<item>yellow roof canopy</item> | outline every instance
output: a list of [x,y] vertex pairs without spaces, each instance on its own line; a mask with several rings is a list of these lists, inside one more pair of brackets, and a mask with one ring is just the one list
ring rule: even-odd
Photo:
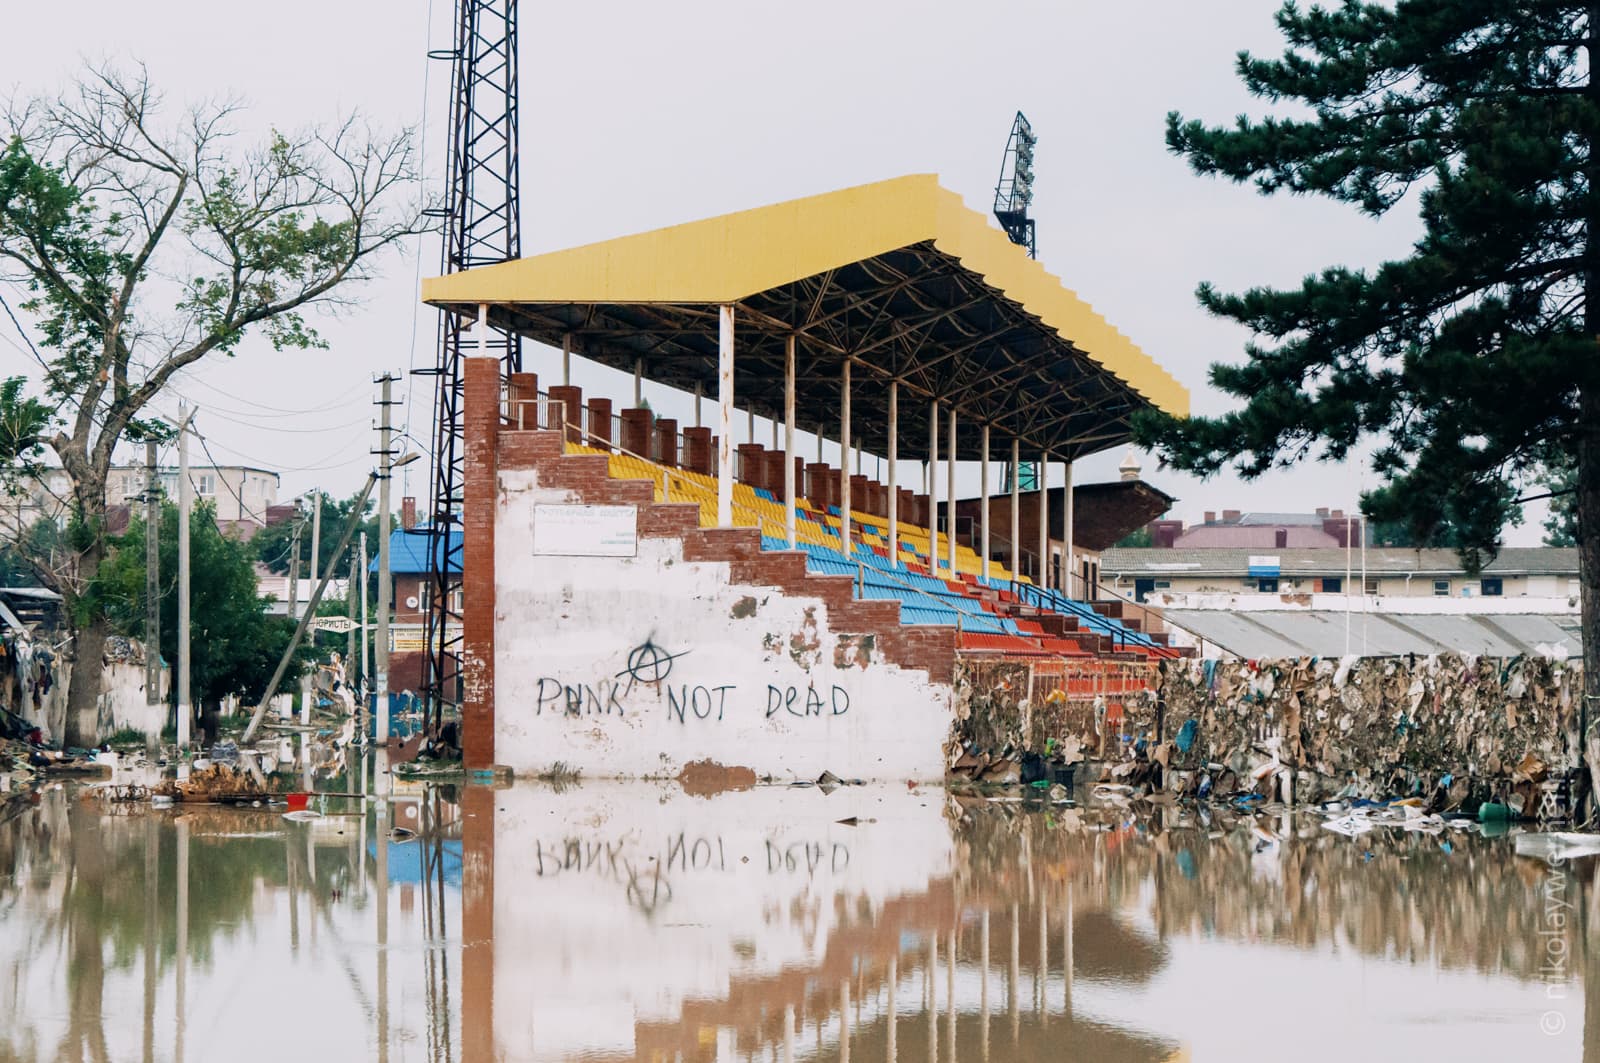
[[980,425],[992,425],[991,457],[1008,458],[1012,436],[1021,439],[1030,457],[1046,449],[1059,458],[1090,453],[1127,441],[1130,414],[1144,406],[1187,415],[1189,393],[1160,366],[932,175],[913,175],[424,280],[423,300],[470,316],[487,303],[495,325],[555,346],[568,339],[577,354],[626,370],[642,359],[645,376],[690,391],[698,384],[714,394],[717,374],[717,305],[737,307],[735,402],[771,416],[783,410],[785,337],[798,338],[797,401],[806,428],[837,419],[842,359],[852,359],[853,436],[874,453],[886,453],[888,380],[901,382],[901,443],[928,439],[926,400],[934,398],[957,411],[959,459],[978,458]]

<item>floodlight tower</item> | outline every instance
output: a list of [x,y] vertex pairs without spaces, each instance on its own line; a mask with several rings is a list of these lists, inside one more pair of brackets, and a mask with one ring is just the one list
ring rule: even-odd
[[1035,221],[1028,215],[1032,200],[1033,163],[1036,138],[1025,115],[1018,110],[1009,136],[996,189],[993,213],[1011,240],[1027,249],[1030,257],[1036,257]]
[[[452,63],[445,201],[429,213],[442,220],[442,273],[450,273],[520,257],[520,233],[517,0],[456,0],[453,48],[430,51],[429,58]],[[428,601],[427,657],[424,681],[431,720],[440,721],[444,703],[455,703],[461,656],[461,540],[450,532],[460,527],[463,489],[462,360],[464,352],[497,355],[504,377],[521,369],[521,336],[493,327],[473,331],[474,321],[443,310],[440,315],[436,365],[416,373],[435,377],[435,415],[433,461],[433,502],[429,524],[430,595]]]
[[[1036,137],[1025,115],[1019,110],[1016,114],[1003,157],[1001,171],[996,189],[993,213],[1012,242],[1025,248],[1032,259],[1037,257],[1035,223],[1029,212],[1032,200],[1033,166]],[[1017,477],[1019,490],[1026,492],[1037,490],[1037,464],[1025,461],[1016,469],[1006,468],[1004,487],[1010,489],[1013,476]]]

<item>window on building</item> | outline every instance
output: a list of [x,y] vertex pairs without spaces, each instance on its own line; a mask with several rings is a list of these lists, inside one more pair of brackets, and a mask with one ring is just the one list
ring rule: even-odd
[[209,497],[214,495],[216,491],[216,478],[214,473],[199,473],[196,479],[198,495]]
[[1322,589],[1323,593],[1336,594],[1343,592],[1343,579],[1339,577],[1325,578],[1321,580]]
[[1502,579],[1498,578],[1483,578],[1481,581],[1481,593],[1485,596],[1503,596],[1504,592]]
[[1451,584],[1449,580],[1435,580],[1433,583],[1433,592],[1435,596],[1449,596],[1451,593]]
[[1277,593],[1279,589],[1279,580],[1275,578],[1262,578],[1257,581],[1257,590],[1261,593]]
[[1364,586],[1364,593],[1369,596],[1377,596],[1380,592],[1380,581],[1377,579],[1366,579]]

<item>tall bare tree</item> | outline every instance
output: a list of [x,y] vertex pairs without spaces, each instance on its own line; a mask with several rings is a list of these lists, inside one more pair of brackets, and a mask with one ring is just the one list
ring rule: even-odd
[[107,552],[106,481],[119,441],[172,432],[149,408],[178,372],[211,356],[234,353],[247,335],[260,334],[276,349],[318,347],[322,342],[303,315],[308,306],[347,307],[351,283],[370,277],[376,256],[421,227],[411,133],[376,134],[357,118],[295,134],[276,132],[252,144],[240,134],[237,102],[200,105],[169,121],[146,70],[98,66],[59,97],[28,99],[6,109],[0,135],[0,294],[10,288],[38,330],[44,403],[15,399],[0,415],[13,436],[51,450],[70,480],[71,566],[56,574],[74,620],[75,638],[66,741],[91,741],[107,625],[91,594],[92,580]]

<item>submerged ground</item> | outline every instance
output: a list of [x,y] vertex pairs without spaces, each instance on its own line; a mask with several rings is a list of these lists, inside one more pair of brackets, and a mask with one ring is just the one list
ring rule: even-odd
[[[400,782],[388,808],[335,798],[310,822],[287,821],[280,811],[107,802],[83,786],[60,784],[0,810],[0,1060],[282,1060],[292,1051],[309,1060],[841,1060],[1009,1063],[1026,1060],[1600,1059],[1600,1007],[1592,984],[1600,919],[1595,861],[1553,866],[1515,856],[1509,836],[1379,830],[1353,839],[1325,830],[1313,813],[1239,815],[1169,806],[1033,805],[909,787],[771,788],[695,796],[674,785],[531,784],[489,791]],[[357,762],[317,787],[358,793],[367,765]]]

